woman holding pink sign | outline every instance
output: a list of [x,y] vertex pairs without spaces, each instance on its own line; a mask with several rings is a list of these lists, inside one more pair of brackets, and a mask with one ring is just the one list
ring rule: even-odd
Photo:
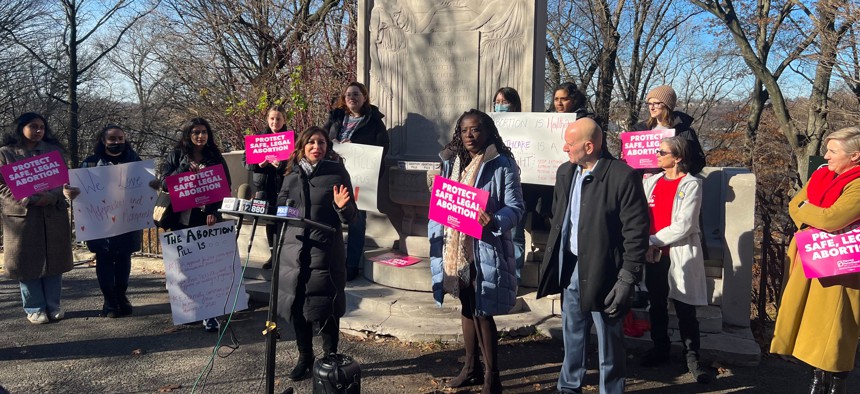
[[[845,393],[847,376],[854,369],[860,326],[860,273],[856,273],[810,279],[806,277],[799,256],[796,236],[790,243],[788,252],[791,262],[778,313],[771,349],[773,353],[793,356],[814,368],[809,393]],[[849,127],[834,132],[825,139],[827,167],[816,170],[806,184],[789,203],[789,214],[800,231],[810,228],[833,233],[860,221],[860,127]]]
[[[7,277],[19,281],[23,305],[28,321],[34,324],[42,324],[65,317],[60,304],[62,283],[62,274],[72,269],[71,228],[67,202],[60,187],[37,193],[22,199],[15,199],[4,180],[0,180],[0,219],[3,227],[4,269]],[[45,118],[38,113],[26,113],[16,118],[14,131],[4,136],[0,150],[0,166],[11,164],[25,159],[55,151],[63,151],[59,142],[54,136]]]
[[677,96],[673,88],[667,85],[662,85],[652,89],[646,97],[646,103],[649,113],[649,119],[635,125],[632,131],[638,131],[664,129],[674,129],[676,136],[684,137],[688,142],[688,156],[689,173],[698,174],[704,167],[706,163],[704,153],[696,132],[692,127],[693,118],[689,115],[680,111],[675,111]]
[[[252,179],[255,190],[264,192],[266,199],[269,202],[270,212],[277,208],[277,196],[283,181],[283,174],[286,162],[273,161],[275,162],[264,161],[263,163],[246,165],[246,169],[253,171],[253,177]],[[265,134],[273,134],[288,131],[285,118],[286,112],[282,106],[277,105],[269,108],[266,118],[267,128]],[[271,252],[275,244],[276,225],[272,224],[266,224],[266,235],[270,251]],[[272,266],[272,256],[262,266],[263,269],[270,269]]]
[[[227,183],[230,184],[230,175],[220,150],[215,143],[214,136],[209,122],[202,118],[193,118],[183,125],[180,139],[174,149],[168,156],[160,171],[163,190],[168,190],[165,178],[169,176],[189,172],[197,172],[207,167],[218,165],[224,166]],[[211,226],[223,219],[218,211],[220,207],[220,201],[200,207],[196,207],[179,212],[179,224],[171,230],[177,230],[205,225]],[[218,332],[221,326],[216,317],[203,320],[203,326],[207,332]]]
[[448,382],[449,388],[483,384],[482,393],[501,393],[502,389],[497,360],[498,334],[493,316],[508,314],[515,304],[517,287],[516,267],[512,231],[523,217],[524,206],[518,168],[511,151],[504,143],[491,117],[473,108],[458,119],[451,141],[440,154],[442,161],[442,177],[490,192],[485,211],[477,219],[483,230],[480,240],[431,220],[428,227],[434,297],[441,307],[445,292],[461,300],[461,320],[466,356],[465,364],[459,375]]

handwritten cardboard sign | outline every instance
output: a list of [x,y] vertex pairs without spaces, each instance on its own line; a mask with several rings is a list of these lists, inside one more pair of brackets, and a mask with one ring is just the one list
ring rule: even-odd
[[635,169],[643,169],[658,168],[656,152],[659,148],[660,143],[663,138],[675,136],[675,129],[662,129],[634,132],[625,132],[620,134],[622,145],[621,155],[623,160],[631,167]]
[[378,211],[377,202],[379,174],[381,166],[383,148],[378,146],[353,143],[341,143],[335,142],[332,149],[344,158],[344,164],[350,176],[358,209],[365,210]]
[[149,182],[155,178],[154,160],[147,160],[138,162],[69,170],[70,185],[80,189],[80,194],[73,202],[73,206],[76,240],[81,241],[104,238],[152,227],[152,213],[155,203],[157,192],[148,186]]
[[28,158],[0,167],[0,172],[15,199],[23,199],[37,193],[60,187],[69,182],[68,168],[65,164],[59,151],[53,151],[48,153]]
[[838,232],[830,233],[815,229],[809,229],[797,232],[795,238],[805,275],[809,279],[860,272],[860,222],[857,222]]
[[258,135],[249,135],[245,136],[245,151],[247,164],[258,164],[268,160],[270,162],[287,160],[294,149],[294,140],[295,136],[293,130],[279,133]]
[[201,226],[161,234],[161,244],[164,258],[166,282],[170,300],[173,322],[177,325],[229,314],[235,302],[236,310],[243,310],[248,308],[248,298],[242,278],[242,269],[237,248],[235,229],[231,220],[210,226]]
[[521,182],[531,184],[554,185],[556,171],[561,164],[569,161],[567,154],[563,151],[564,141],[564,132],[568,124],[576,121],[576,114],[564,113],[528,113],[494,112],[490,114],[505,143],[511,150],[521,171]]
[[199,170],[197,173],[188,172],[166,177],[165,179],[168,187],[171,203],[175,212],[179,212],[200,206],[218,202],[231,195],[230,188],[223,165],[219,164]]
[[416,257],[394,252],[390,252],[369,258],[369,260],[379,263],[389,265],[396,267],[403,267],[413,265],[421,261],[421,258]]
[[489,197],[489,192],[479,189],[436,175],[434,179],[428,217],[432,220],[476,238],[480,239],[482,235],[482,227],[478,221],[479,214],[486,209],[486,204]]

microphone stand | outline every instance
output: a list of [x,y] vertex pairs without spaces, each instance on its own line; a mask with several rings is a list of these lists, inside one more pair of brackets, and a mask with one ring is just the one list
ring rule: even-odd
[[[330,226],[304,218],[279,216],[238,211],[219,209],[221,213],[238,217],[237,234],[237,240],[245,215],[254,217],[251,239],[249,243],[249,256],[257,223],[261,219],[274,222],[278,225],[278,238],[272,252],[272,274],[268,315],[263,334],[266,338],[266,365],[265,370],[266,394],[274,394],[275,371],[277,331],[277,313],[279,273],[279,259],[283,237],[288,224],[299,227],[315,229],[329,233],[333,233],[335,229]],[[286,391],[291,392],[291,388]]]

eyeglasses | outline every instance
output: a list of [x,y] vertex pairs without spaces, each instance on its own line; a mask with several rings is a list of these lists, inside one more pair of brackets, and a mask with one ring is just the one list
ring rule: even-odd
[[660,149],[657,149],[656,152],[657,155],[661,157],[668,155],[672,154],[671,153],[670,151],[664,151]]
[[662,106],[665,103],[659,102],[647,102],[646,104],[649,108]]
[[198,135],[207,134],[207,130],[206,129],[198,130],[200,129],[195,129],[191,131],[192,136],[193,135]]

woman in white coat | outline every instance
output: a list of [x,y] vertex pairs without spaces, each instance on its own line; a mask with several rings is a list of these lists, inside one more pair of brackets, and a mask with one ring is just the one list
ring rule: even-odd
[[700,338],[698,321],[696,315],[696,306],[707,305],[706,283],[699,224],[699,217],[702,201],[702,180],[689,172],[689,150],[687,142],[683,137],[676,136],[663,139],[656,153],[659,166],[663,171],[644,180],[644,189],[648,197],[651,220],[651,233],[645,282],[649,292],[651,332],[654,347],[642,357],[642,366],[655,366],[668,362],[670,345],[668,333],[668,299],[672,300],[679,322],[680,333],[688,369],[699,383],[709,383],[712,379],[711,374],[699,365]]

